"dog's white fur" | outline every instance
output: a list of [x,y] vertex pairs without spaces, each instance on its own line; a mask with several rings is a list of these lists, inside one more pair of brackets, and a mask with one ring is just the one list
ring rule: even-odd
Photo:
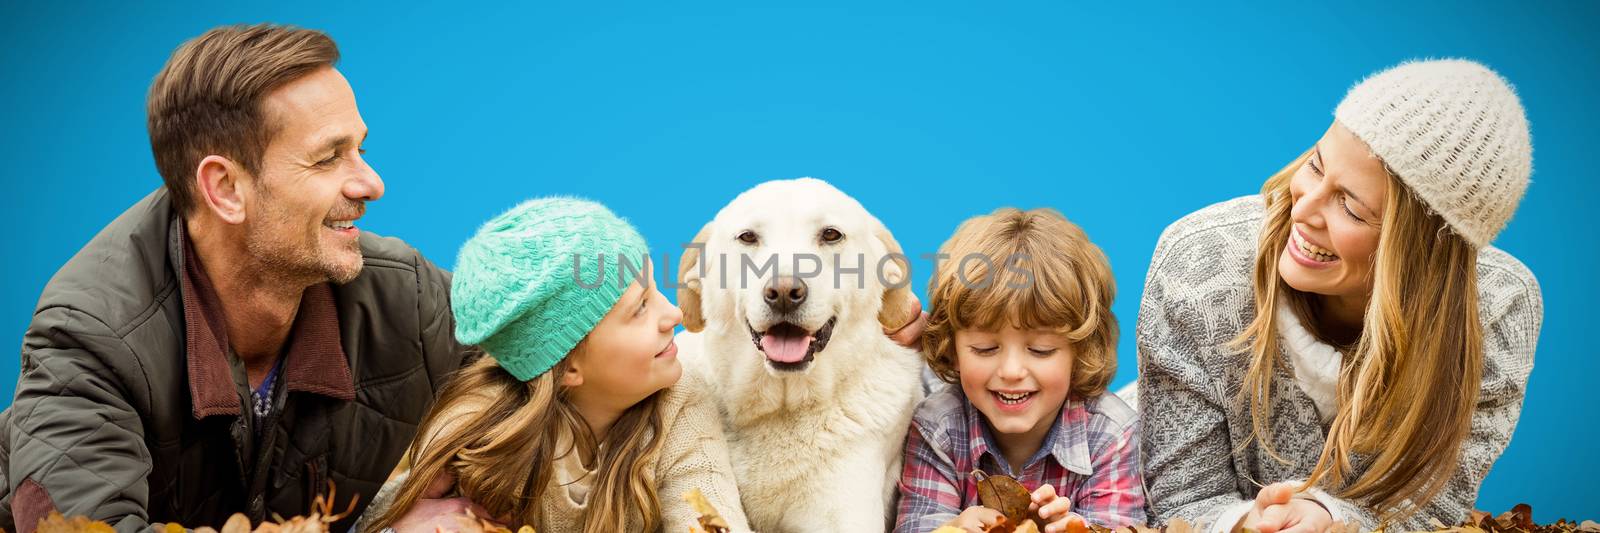
[[[746,514],[756,531],[882,532],[891,522],[904,440],[914,407],[921,398],[919,354],[888,339],[881,324],[903,325],[920,311],[906,281],[909,266],[887,229],[858,202],[822,180],[803,178],[762,183],[735,198],[695,237],[704,250],[688,250],[680,264],[679,304],[684,308],[686,331],[676,337],[685,368],[704,377],[722,413],[732,461]],[[777,320],[762,299],[763,284],[773,275],[796,275],[821,270],[807,281],[808,297],[790,320],[814,332],[832,316],[837,318],[830,340],[803,371],[775,371],[752,339],[751,328],[759,330]],[[818,234],[831,226],[844,236],[829,244]],[[776,270],[754,274],[768,257],[776,255]],[[758,235],[758,244],[742,243],[737,236],[748,229]],[[820,268],[794,256],[809,253],[822,259]],[[864,264],[860,275],[848,271]]]

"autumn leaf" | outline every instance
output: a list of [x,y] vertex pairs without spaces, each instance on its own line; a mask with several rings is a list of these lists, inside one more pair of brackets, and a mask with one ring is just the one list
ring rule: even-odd
[[970,473],[977,480],[977,486],[980,503],[985,507],[998,511],[1006,517],[1009,523],[1019,525],[1028,520],[1043,522],[1035,512],[1028,509],[1032,501],[1032,494],[1016,479],[1003,475],[990,475],[980,470],[975,470]]
[[49,515],[41,519],[36,529],[37,533],[115,533],[114,529],[104,522],[90,520],[86,517],[78,516],[69,519],[57,512],[52,511]]
[[689,504],[691,508],[698,516],[698,522],[701,529],[691,527],[691,533],[727,533],[732,529],[727,522],[697,487],[683,494],[683,499]]
[[983,529],[983,533],[1039,533],[1037,525],[1033,520],[1025,519],[1021,523],[1011,521],[1005,516],[999,516],[994,523],[987,526]]

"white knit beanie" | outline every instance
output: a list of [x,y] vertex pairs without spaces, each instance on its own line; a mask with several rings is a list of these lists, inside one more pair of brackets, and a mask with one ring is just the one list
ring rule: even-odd
[[1416,196],[1469,242],[1478,247],[1486,246],[1508,222],[1527,188],[1531,171],[1531,140],[1525,113],[1510,84],[1489,68],[1469,60],[1431,60],[1404,63],[1366,78],[1351,89],[1333,113],[1337,121],[1365,142]]

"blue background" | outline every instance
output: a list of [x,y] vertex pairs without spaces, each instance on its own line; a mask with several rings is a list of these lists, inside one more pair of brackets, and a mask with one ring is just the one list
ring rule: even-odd
[[[933,252],[962,219],[1003,206],[1054,206],[1085,228],[1110,256],[1122,292],[1115,308],[1124,326],[1117,386],[1134,378],[1133,322],[1151,250],[1164,225],[1207,204],[1245,194],[1321,136],[1343,91],[1362,77],[1406,58],[1460,56],[1485,61],[1517,85],[1533,128],[1536,172],[1521,209],[1496,244],[1526,262],[1542,283],[1545,301],[1544,328],[1520,426],[1482,489],[1478,507],[1498,512],[1526,500],[1539,520],[1600,517],[1593,480],[1600,475],[1600,408],[1592,388],[1600,366],[1582,332],[1599,290],[1593,266],[1600,257],[1585,213],[1600,190],[1594,170],[1600,88],[1600,3],[1350,3],[1326,6],[993,2],[783,6],[542,3],[536,7],[416,7],[360,2],[287,5],[7,2],[0,10],[0,227],[5,227],[0,275],[0,332],[20,340],[41,289],[55,270],[108,221],[159,184],[145,137],[144,100],[149,81],[178,44],[217,24],[272,21],[327,30],[338,42],[370,133],[368,158],[387,182],[387,196],[370,206],[363,228],[402,237],[445,267],[479,222],[527,197],[572,193],[600,200],[637,223],[657,251],[676,249],[735,194],[762,180],[810,175],[829,180],[876,212],[912,255]],[[14,394],[16,355],[0,354],[0,399]],[[915,275],[919,292],[926,282],[926,261]]]

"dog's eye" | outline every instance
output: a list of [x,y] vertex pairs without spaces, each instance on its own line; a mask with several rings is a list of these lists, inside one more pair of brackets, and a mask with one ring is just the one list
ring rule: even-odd
[[820,237],[824,243],[833,243],[837,242],[843,238],[843,234],[835,228],[830,227],[823,229],[820,233]]
[[746,230],[737,235],[738,240],[746,244],[755,244],[758,240],[758,236],[752,231]]

